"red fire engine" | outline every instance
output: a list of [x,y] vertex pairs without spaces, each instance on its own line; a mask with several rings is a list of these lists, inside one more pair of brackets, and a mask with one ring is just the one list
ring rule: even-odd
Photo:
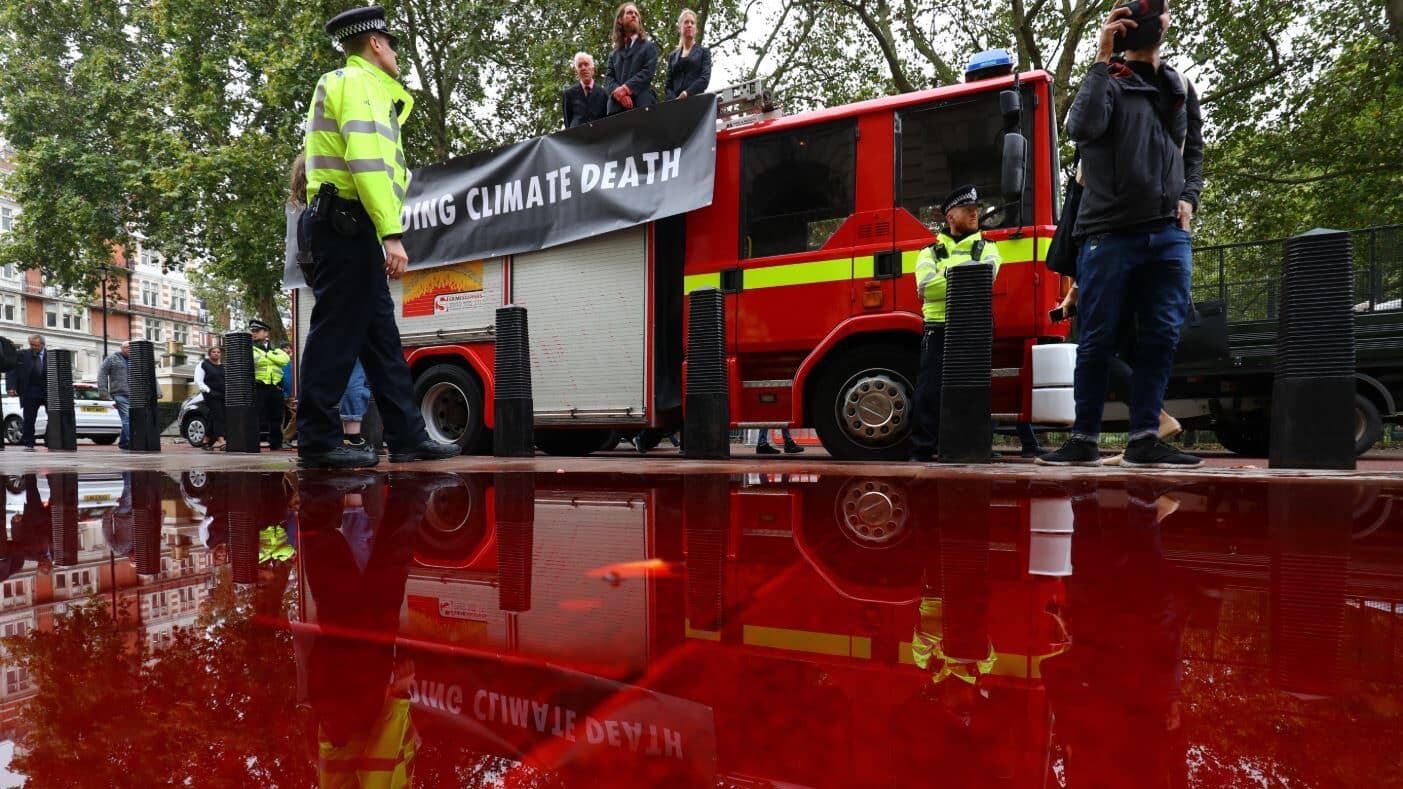
[[[1004,262],[994,289],[993,409],[996,422],[1032,421],[1032,348],[1067,331],[1047,318],[1061,296],[1061,280],[1040,267],[1054,230],[1059,165],[1051,77],[1034,70],[783,117],[774,112],[728,113],[763,104],[764,92],[755,84],[722,90],[712,204],[687,214],[553,248],[411,272],[391,287],[421,410],[433,438],[459,442],[467,452],[483,450],[493,423],[493,313],[505,302],[528,308],[537,444],[548,453],[584,454],[598,449],[614,429],[675,427],[681,419],[685,294],[713,286],[725,292],[731,416],[735,427],[813,426],[829,454],[848,459],[904,459],[922,323],[913,272],[917,253],[934,241],[932,208],[956,184],[975,183],[986,203],[985,237],[998,243]],[[299,338],[305,337],[311,297],[305,289],[293,299]]]

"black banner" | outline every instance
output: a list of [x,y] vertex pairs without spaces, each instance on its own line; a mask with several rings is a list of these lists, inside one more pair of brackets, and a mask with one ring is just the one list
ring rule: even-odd
[[683,213],[711,204],[715,161],[716,97],[705,94],[613,116],[599,122],[414,170],[402,214],[410,269],[474,260],[546,248]]

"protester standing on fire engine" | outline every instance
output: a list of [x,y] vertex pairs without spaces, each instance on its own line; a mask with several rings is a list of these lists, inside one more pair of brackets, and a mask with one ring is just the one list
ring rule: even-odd
[[614,50],[609,54],[604,88],[609,93],[608,114],[612,115],[632,109],[653,106],[657,101],[652,85],[659,57],[658,47],[644,27],[639,9],[632,3],[626,3],[617,8],[612,37]]
[[402,241],[401,209],[409,175],[399,131],[413,106],[412,95],[398,82],[397,37],[387,30],[383,8],[372,6],[343,12],[326,23],[325,30],[349,56],[344,66],[321,76],[308,113],[305,142],[309,202],[298,236],[306,241],[315,301],[302,357],[298,421],[299,458],[305,467],[373,467],[379,460],[373,451],[344,446],[337,407],[356,360],[360,359],[383,418],[392,463],[457,456],[459,446],[430,441],[418,408],[413,405],[412,381],[403,353],[386,277],[400,278],[409,263]]
[[576,53],[572,61],[574,70],[577,76],[577,82],[562,91],[562,108],[564,127],[569,128],[587,124],[605,117],[608,106],[608,96],[605,90],[595,82],[595,61],[589,53],[581,51]]
[[947,281],[945,275],[951,266],[974,262],[994,264],[996,274],[1002,260],[995,244],[983,239],[979,227],[978,193],[974,184],[957,187],[940,206],[947,225],[947,232],[938,233],[936,243],[919,252],[915,270],[917,288],[923,303],[924,328],[912,419],[911,459],[920,462],[932,461],[937,453],[945,330]]
[[665,99],[670,101],[704,93],[708,87],[711,73],[711,56],[708,48],[697,44],[698,20],[697,14],[692,9],[684,9],[679,16],[677,26],[679,37],[679,46],[669,54],[665,93]]
[[[1047,465],[1100,465],[1099,437],[1112,359],[1123,312],[1132,312],[1135,323],[1135,345],[1129,394],[1130,438],[1122,462],[1127,467],[1195,467],[1203,461],[1169,446],[1159,436],[1161,410],[1180,330],[1190,308],[1191,244],[1189,229],[1202,186],[1203,141],[1199,101],[1191,85],[1160,59],[1160,46],[1170,19],[1166,0],[1132,0],[1113,9],[1100,33],[1097,56],[1067,115],[1067,131],[1080,148],[1084,190],[1073,234],[1085,239],[1077,264],[1080,332],[1074,381],[1076,415],[1071,437],[1062,448],[1037,460]],[[1125,61],[1111,61],[1115,51],[1124,51]]]

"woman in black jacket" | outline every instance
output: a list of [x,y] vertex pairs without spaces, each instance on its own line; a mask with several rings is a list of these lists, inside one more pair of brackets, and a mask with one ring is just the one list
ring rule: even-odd
[[711,59],[709,48],[696,44],[698,25],[697,14],[690,9],[684,9],[679,16],[677,26],[680,37],[679,46],[669,54],[665,94],[665,100],[682,99],[705,92],[709,84],[711,69]]
[[225,372],[222,365],[222,349],[216,346],[209,349],[207,358],[197,367],[195,375],[195,384],[202,394],[208,409],[207,430],[203,447],[207,451],[223,448],[225,413]]

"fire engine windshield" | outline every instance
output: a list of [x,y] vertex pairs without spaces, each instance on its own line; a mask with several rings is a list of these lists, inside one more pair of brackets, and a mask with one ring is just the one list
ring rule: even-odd
[[[938,224],[943,218],[938,215],[940,201],[956,186],[969,183],[976,185],[985,208],[993,207],[999,202],[1003,131],[998,91],[991,91],[916,108],[901,113],[897,203],[928,225]],[[1009,227],[1030,222],[1033,214],[1034,179],[1030,178],[1023,195],[1022,221],[1016,211],[1004,211],[992,217],[987,227]],[[1023,87],[1024,114],[1021,132],[1029,139],[1034,139],[1033,86]]]

